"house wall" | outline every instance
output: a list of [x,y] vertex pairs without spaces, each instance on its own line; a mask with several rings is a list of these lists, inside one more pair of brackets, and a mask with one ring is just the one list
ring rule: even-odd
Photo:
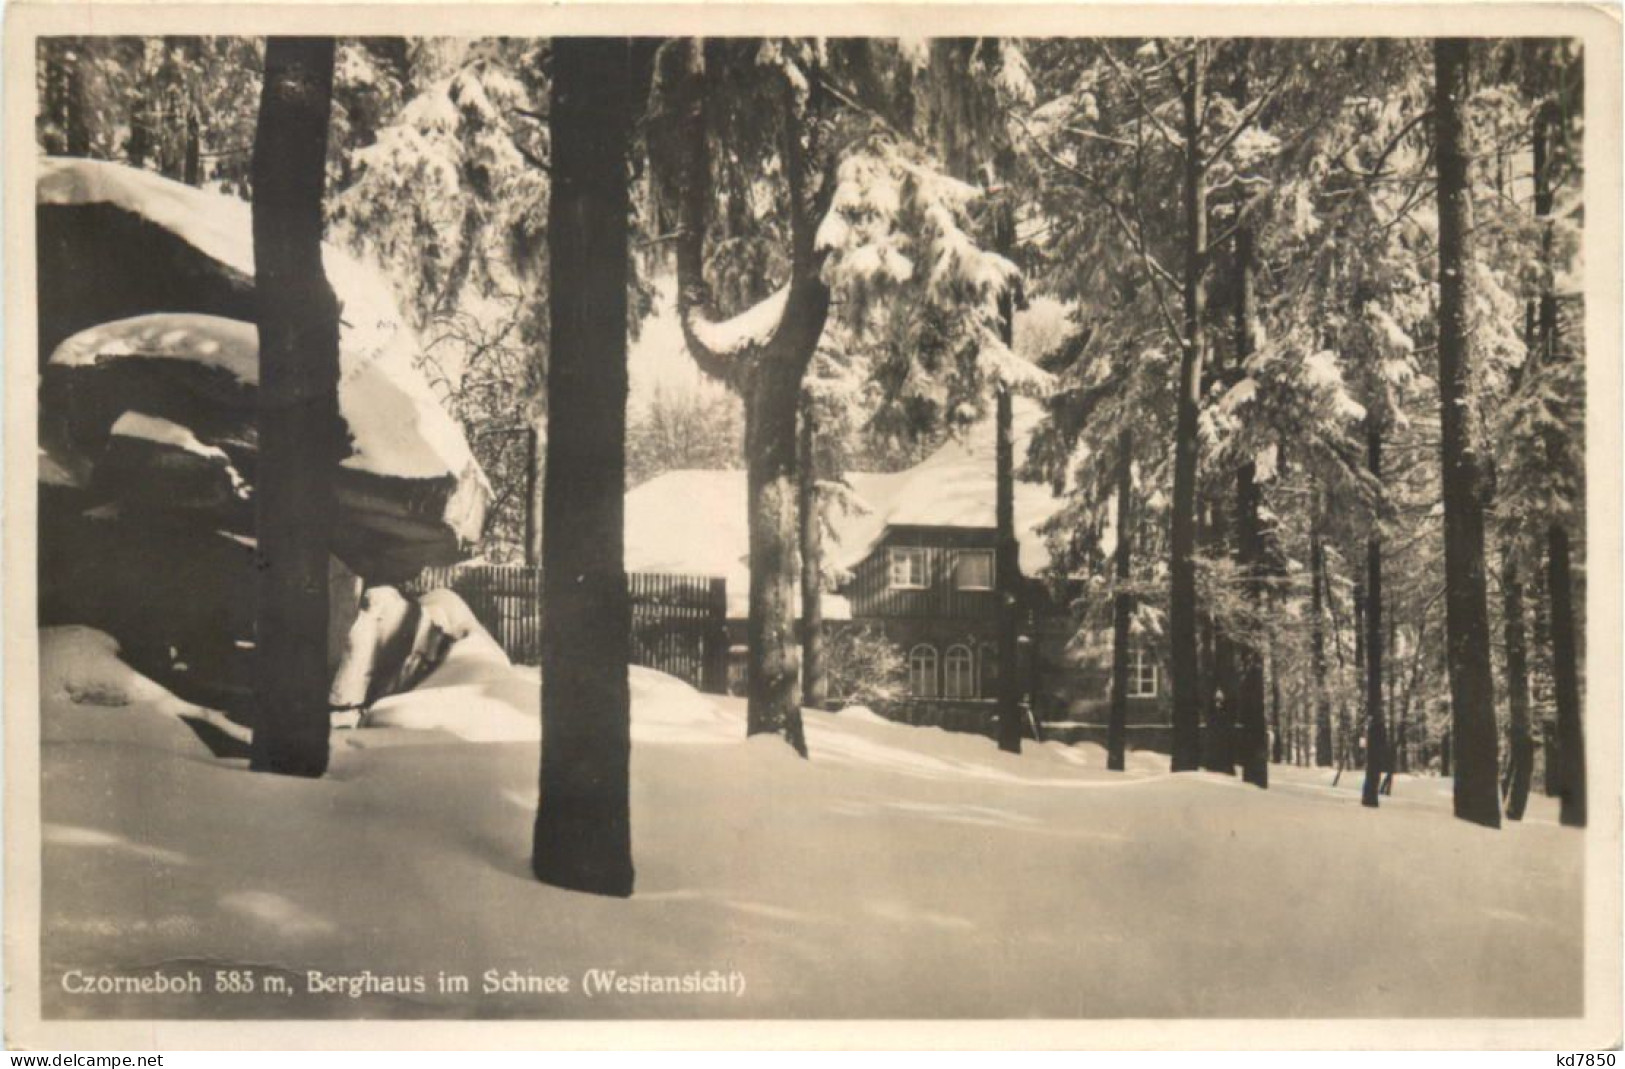
[[[923,618],[994,621],[997,605],[994,591],[964,591],[956,589],[951,579],[956,549],[994,549],[995,532],[991,529],[891,527],[867,557],[853,568],[853,577],[843,590],[851,604],[853,618]],[[927,554],[927,577],[925,589],[893,589],[890,585],[889,562],[891,547],[919,547]]]
[[[1039,715],[1044,720],[1106,725],[1111,703],[1111,632],[1092,635],[1082,649],[1078,649],[1076,626],[1068,615],[1053,613],[1039,622],[1040,677]],[[1171,720],[1168,680],[1159,657],[1156,696],[1127,698],[1124,721],[1131,726],[1170,724]]]
[[[878,624],[906,657],[922,642],[937,650],[939,681],[950,645],[968,644],[978,658],[978,693],[991,703],[994,688],[981,685],[983,647],[997,645],[997,600],[994,591],[957,591],[953,580],[954,556],[962,549],[993,549],[997,534],[993,529],[913,527],[891,527],[866,558],[853,569],[853,579],[845,589],[855,622]],[[1023,693],[1033,702],[1039,720],[1106,724],[1110,707],[1110,657],[1109,634],[1103,650],[1098,643],[1079,654],[1072,641],[1077,628],[1065,599],[1059,604],[1034,584],[1029,601],[1038,618],[1023,631],[1030,637],[1037,632],[1038,662],[1033,665],[1031,648],[1025,644],[1017,667]],[[890,550],[894,547],[921,547],[927,556],[927,581],[924,589],[895,589],[890,586]],[[1159,672],[1157,696],[1128,698],[1127,722],[1134,726],[1166,724],[1170,718],[1165,673]],[[943,704],[917,698],[910,705]]]
[[[996,532],[988,528],[889,527],[869,555],[853,569],[853,578],[843,590],[851,605],[853,622],[878,627],[907,660],[917,647],[928,646],[935,652],[936,697],[912,697],[879,712],[907,723],[991,734],[996,722],[995,677],[989,673],[997,670],[997,596],[993,590],[959,590],[953,580],[957,552],[969,549],[993,551]],[[890,581],[890,560],[892,548],[921,548],[927,557],[924,589],[893,588]],[[972,654],[972,695],[967,698],[945,698],[948,651],[962,645]]]
[[[889,527],[867,556],[852,569],[852,578],[841,589],[851,607],[853,624],[879,629],[907,660],[916,646],[929,645],[936,653],[936,697],[911,697],[877,712],[908,723],[992,734],[996,724],[996,677],[987,671],[990,657],[997,672],[998,621],[996,592],[956,590],[953,572],[956,552],[966,549],[993,550],[996,533],[992,528]],[[1070,596],[1053,599],[1041,585],[1028,579],[1032,618],[1024,628],[1016,668],[1023,701],[1030,701],[1040,722],[1067,725],[1065,731],[1104,731],[1110,713],[1111,637],[1108,631],[1080,644]],[[1158,686],[1156,696],[1128,698],[1126,720],[1133,738],[1155,738],[1172,720],[1164,660],[1158,655]],[[890,587],[890,550],[895,547],[922,548],[926,555],[926,581],[922,590]],[[975,696],[968,698],[945,698],[947,651],[958,644],[967,647],[974,656]],[[746,632],[744,620],[730,620],[730,691],[743,693]],[[829,621],[825,628],[847,626],[845,621]]]

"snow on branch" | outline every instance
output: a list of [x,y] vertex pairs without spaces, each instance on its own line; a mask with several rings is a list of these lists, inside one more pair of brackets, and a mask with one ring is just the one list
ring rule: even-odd
[[989,333],[983,337],[978,357],[988,377],[996,384],[1008,389],[1013,393],[1041,400],[1050,395],[1056,387],[1056,376],[1013,352],[996,336]]
[[695,305],[685,310],[684,323],[686,330],[708,350],[717,357],[726,359],[739,357],[754,349],[763,348],[769,343],[784,317],[790,286],[786,283],[771,295],[732,318],[718,321],[707,320]]
[[1333,411],[1337,417],[1353,421],[1363,420],[1367,409],[1349,394],[1336,355],[1328,350],[1321,350],[1305,356],[1302,367],[1305,382],[1312,389],[1320,393],[1329,400]]

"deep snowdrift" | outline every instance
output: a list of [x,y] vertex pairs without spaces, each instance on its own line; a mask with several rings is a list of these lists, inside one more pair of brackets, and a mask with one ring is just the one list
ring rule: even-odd
[[[377,705],[371,727],[337,734],[331,775],[316,782],[256,775],[211,754],[179,719],[196,712],[113,661],[111,643],[77,628],[43,636],[44,1010],[68,1016],[962,1017],[1571,1015],[1581,1008],[1580,835],[1554,825],[1547,799],[1536,799],[1529,822],[1494,833],[1449,818],[1447,781],[1404,781],[1379,813],[1361,809],[1349,784],[1331,791],[1323,774],[1277,768],[1268,793],[1210,775],[1167,776],[1160,760],[1140,756],[1129,774],[1106,773],[1099,748],[1040,745],[1015,758],[977,737],[902,726],[865,714],[808,714],[809,762],[771,738],[745,742],[741,703],[702,695],[660,674],[634,669],[633,827],[638,891],[631,900],[605,900],[544,887],[529,877],[527,855],[536,794],[536,676],[475,643],[459,651],[418,690]],[[241,968],[288,981],[286,995],[69,995],[60,981],[72,969],[111,977]],[[663,976],[742,975],[744,993],[582,994],[588,969]],[[567,977],[569,992],[481,991],[486,973]],[[425,991],[385,991],[381,977],[421,978]],[[470,992],[440,992],[439,973],[468,975]],[[311,979],[343,975],[355,996]]]

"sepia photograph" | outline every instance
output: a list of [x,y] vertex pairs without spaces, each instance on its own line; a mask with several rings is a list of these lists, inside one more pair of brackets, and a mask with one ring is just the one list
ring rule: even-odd
[[884,20],[685,11],[596,23],[383,8],[348,23],[271,8],[238,24],[202,9],[65,14],[12,8],[6,66],[6,971],[8,1043],[195,1047],[187,1028],[307,1022],[1069,1022],[1092,1027],[1028,1044],[1180,1046],[1192,1020],[1206,1044],[1253,1046],[1302,1023],[1300,1045],[1348,1045],[1336,1023],[1390,1022],[1373,1042],[1475,1046],[1619,1043],[1619,12],[1558,7],[1499,25],[1485,10],[1293,24],[1171,16],[1094,30],[1085,9],[957,23],[919,8]]

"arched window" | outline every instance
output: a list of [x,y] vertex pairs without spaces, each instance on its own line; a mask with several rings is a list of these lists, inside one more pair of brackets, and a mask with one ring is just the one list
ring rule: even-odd
[[980,648],[979,695],[986,700],[996,698],[999,685],[999,665],[997,648],[991,644],[983,644]]
[[953,645],[946,651],[944,667],[944,697],[952,699],[969,699],[976,696],[974,657],[970,649],[962,645]]
[[909,654],[908,666],[909,674],[909,688],[912,696],[922,698],[934,698],[938,696],[937,679],[937,654],[935,649],[928,645],[922,644],[914,647]]

